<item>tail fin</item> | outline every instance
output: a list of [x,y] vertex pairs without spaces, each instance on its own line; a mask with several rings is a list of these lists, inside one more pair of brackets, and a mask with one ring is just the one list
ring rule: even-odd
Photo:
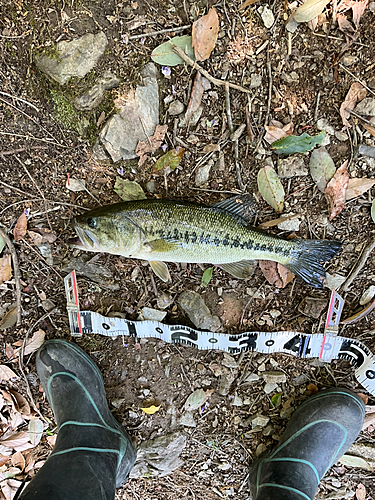
[[342,246],[342,242],[334,240],[298,240],[298,243],[294,251],[290,262],[286,266],[289,270],[300,277],[306,282],[312,286],[318,288],[323,288],[325,281],[326,273],[322,263],[328,261],[338,253]]

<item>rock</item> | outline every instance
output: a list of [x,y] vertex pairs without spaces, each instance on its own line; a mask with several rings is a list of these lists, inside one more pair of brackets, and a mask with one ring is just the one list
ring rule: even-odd
[[238,368],[238,364],[236,360],[230,355],[229,354],[224,352],[223,354],[223,358],[221,362],[222,366],[224,366],[227,368],[236,369]]
[[97,140],[93,147],[93,157],[98,161],[108,161],[111,159],[110,158],[106,150],[101,144],[99,140]]
[[250,88],[257,88],[261,86],[262,84],[262,75],[260,74],[252,73],[250,79]]
[[257,415],[252,419],[251,424],[253,429],[256,427],[260,426],[261,427],[266,427],[270,419],[270,418],[263,415]]
[[180,101],[178,100],[176,100],[170,103],[168,110],[168,113],[172,116],[181,114],[184,110],[185,108],[184,104]]
[[87,111],[92,110],[99,106],[103,99],[106,91],[110,90],[117,87],[121,81],[117,77],[107,70],[102,77],[98,79],[97,83],[81,96],[76,98],[74,102],[75,107],[79,110],[83,111]]
[[306,316],[316,319],[318,319],[322,313],[328,306],[328,302],[326,299],[322,299],[309,297],[305,297],[302,301],[298,308],[298,311]]
[[343,142],[348,140],[348,136],[346,132],[339,131],[335,131],[335,136],[339,141]]
[[114,162],[121,160],[131,159],[137,157],[135,150],[138,142],[145,139],[145,133],[149,136],[153,135],[155,129],[159,122],[159,92],[157,80],[157,71],[156,66],[152,63],[148,63],[141,72],[142,80],[142,84],[138,85],[134,93],[132,90],[127,96],[123,96],[116,100],[115,105],[121,110],[112,116],[104,126],[99,135],[99,139],[102,144],[110,155]]
[[305,374],[300,374],[302,375],[299,375],[292,380],[294,386],[298,386],[306,384],[310,380],[309,376]]
[[257,446],[255,454],[257,458],[258,457],[267,450],[267,448],[265,444],[262,443]]
[[221,375],[220,376],[219,381],[219,385],[217,391],[219,395],[226,396],[229,392],[230,388],[233,382],[237,375],[237,372],[231,370],[224,367],[222,367]]
[[334,135],[335,131],[334,127],[333,126],[329,124],[328,120],[324,118],[318,120],[316,125],[318,130],[323,131],[330,135]]
[[46,259],[47,263],[51,266],[53,266],[54,262],[53,263],[53,258],[51,246],[48,242],[43,242],[45,243],[40,243],[38,246],[38,248],[42,256]]
[[154,439],[142,442],[137,451],[137,458],[134,466],[130,474],[130,478],[138,479],[137,478],[154,476],[163,477],[171,473],[184,463],[179,457],[186,445],[186,437],[182,434],[178,432],[174,432]]
[[288,419],[292,414],[294,412],[294,408],[292,407],[288,407],[290,408],[282,408],[280,412],[280,418],[284,419]]
[[61,85],[65,84],[71,77],[82,78],[94,67],[98,60],[104,53],[108,43],[107,37],[102,31],[95,35],[91,34],[87,34],[77,39],[70,42],[62,41],[57,44],[56,49],[56,53],[51,56],[42,55],[36,59],[36,64],[39,69]]
[[68,264],[63,267],[63,272],[69,273],[73,270],[76,270],[77,275],[84,276],[98,284],[105,287],[110,290],[118,290],[121,286],[117,283],[113,283],[114,279],[112,273],[108,269],[101,265],[97,263],[90,263],[86,261],[90,259],[87,255],[86,258],[81,257],[77,258],[73,258]]
[[267,394],[269,394],[274,391],[279,389],[278,385],[275,383],[266,383],[264,387],[264,392]]
[[[192,115],[190,118],[189,123],[188,122],[189,129],[194,128],[197,124],[203,112],[203,106],[201,105]],[[180,119],[180,125],[181,127],[185,127],[187,126],[186,123],[185,118],[183,115]]]
[[342,56],[341,61],[344,66],[348,67],[358,62],[358,57],[348,54],[346,54]]
[[157,307],[160,309],[165,309],[169,307],[173,302],[173,298],[168,295],[164,293],[160,293],[158,297],[157,298]]
[[265,436],[270,436],[274,433],[275,429],[272,424],[268,424],[263,431],[262,435],[263,434]]
[[370,116],[375,116],[375,98],[365,98],[357,104],[354,110],[357,113],[361,115]]
[[236,394],[235,395],[231,403],[232,406],[241,407],[243,405],[243,401],[241,397]]
[[195,326],[199,329],[212,331],[215,332],[220,329],[221,325],[220,319],[216,316],[213,316],[206,305],[202,297],[196,292],[190,290],[182,293],[178,298],[178,302],[181,307]]
[[247,377],[243,380],[243,383],[247,382],[250,383],[260,380],[260,378],[257,374],[253,373],[248,374],[250,375],[245,376]]
[[293,34],[297,29],[299,25],[299,23],[294,20],[296,19],[293,18],[291,19],[290,19],[286,25],[286,30],[291,33]]
[[290,178],[298,176],[304,176],[308,175],[308,167],[306,166],[302,157],[291,157],[293,156],[283,159],[279,159],[277,167],[279,177],[284,178]]
[[196,186],[199,187],[203,185],[208,181],[211,169],[213,165],[213,161],[208,161],[206,164],[198,168],[196,172],[195,181]]
[[360,305],[364,305],[368,303],[372,300],[375,295],[375,286],[373,285],[371,285],[362,295],[360,299]]
[[276,371],[266,371],[262,372],[262,376],[265,382],[269,384],[273,384],[284,383],[286,382],[286,375],[284,372],[278,371],[274,370]]
[[346,277],[338,274],[337,273],[331,274],[327,272],[326,273],[326,281],[325,286],[331,290],[338,290],[342,284],[343,284],[346,279]]
[[195,428],[197,425],[195,420],[191,412],[188,411],[182,415],[179,421],[180,425],[182,425],[186,427]]
[[[299,231],[300,223],[301,225],[301,220],[297,218],[292,218],[292,219],[281,222],[277,227],[282,230],[289,231]],[[286,217],[294,214],[288,214],[284,215]]]
[[258,10],[259,11],[261,11],[261,17],[266,28],[271,28],[274,23],[274,16],[272,11],[267,5],[262,8],[261,6]]
[[140,319],[143,320],[157,321],[160,322],[164,319],[167,313],[164,311],[162,311],[155,309],[147,307],[144,307],[142,310]]

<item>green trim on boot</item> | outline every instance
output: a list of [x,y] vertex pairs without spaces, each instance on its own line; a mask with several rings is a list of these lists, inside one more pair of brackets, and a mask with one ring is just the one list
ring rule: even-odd
[[362,401],[354,392],[344,389],[328,389],[310,398],[301,405],[292,416],[280,441],[274,449],[261,455],[251,467],[249,479],[252,500],[271,500],[278,497],[282,489],[283,500],[313,500],[320,481],[327,471],[349,448],[357,437],[362,427],[365,414],[365,407]]

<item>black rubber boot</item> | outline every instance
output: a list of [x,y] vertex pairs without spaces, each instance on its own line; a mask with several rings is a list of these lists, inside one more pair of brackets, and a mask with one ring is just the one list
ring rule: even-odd
[[362,427],[365,414],[365,407],[363,401],[353,392],[345,389],[336,388],[323,391],[310,398],[299,407],[292,416],[280,441],[274,449],[261,455],[251,467],[249,476],[251,500],[312,500],[317,492],[319,482],[328,470],[350,447],[357,437]]
[[83,350],[74,344],[61,340],[52,340],[44,343],[37,353],[36,366],[43,387],[53,411],[58,428],[56,444],[49,458],[21,495],[19,500],[113,500],[115,496],[115,489],[126,481],[135,461],[135,450],[127,433],[118,423],[112,415],[107,404],[102,377],[99,370]]

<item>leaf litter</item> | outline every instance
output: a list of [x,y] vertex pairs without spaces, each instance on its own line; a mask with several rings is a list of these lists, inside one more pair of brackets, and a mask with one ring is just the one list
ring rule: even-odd
[[195,57],[197,61],[203,61],[209,58],[216,44],[219,30],[219,19],[215,8],[211,7],[206,15],[194,22],[192,28],[192,45],[194,49]]
[[347,169],[348,160],[347,162],[346,160],[336,172],[333,177],[328,184],[325,190],[325,194],[328,204],[329,216],[329,220],[331,220],[343,210],[345,205],[346,197],[346,191],[348,186],[349,180],[349,175]]

